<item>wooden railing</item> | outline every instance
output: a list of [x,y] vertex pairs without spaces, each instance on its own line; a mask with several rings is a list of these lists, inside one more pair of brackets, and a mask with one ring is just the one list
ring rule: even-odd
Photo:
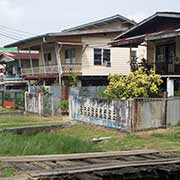
[[81,73],[81,64],[79,63],[80,64],[76,63],[74,64],[62,64],[62,71],[64,74],[75,73]]
[[59,73],[58,66],[56,65],[53,65],[49,66],[41,66],[30,68],[22,68],[21,72],[22,76],[31,75],[44,75],[57,74]]
[[[22,68],[21,71],[21,75],[23,76],[34,75],[38,76],[36,75],[51,75],[58,74],[59,72],[58,66],[56,65],[51,65],[49,66],[41,66],[30,68]],[[62,73],[66,74],[73,73],[81,73],[81,64],[62,64]]]

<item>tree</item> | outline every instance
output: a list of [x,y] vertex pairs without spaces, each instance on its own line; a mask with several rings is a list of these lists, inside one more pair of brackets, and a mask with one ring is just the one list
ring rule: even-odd
[[159,87],[163,82],[160,76],[160,75],[155,74],[155,73],[152,69],[150,70],[146,70],[145,68],[141,67],[139,69],[126,75],[115,73],[110,74],[108,78],[109,81],[109,85],[107,87],[104,92],[107,97],[111,99],[128,99],[138,97],[156,97],[159,92]]

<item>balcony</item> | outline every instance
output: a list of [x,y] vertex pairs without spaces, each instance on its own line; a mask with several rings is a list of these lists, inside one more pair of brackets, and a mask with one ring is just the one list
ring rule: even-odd
[[[21,76],[26,77],[30,76],[43,77],[47,76],[49,77],[53,77],[57,76],[58,78],[59,70],[57,65],[51,65],[49,66],[41,66],[30,68],[22,68],[21,71]],[[65,75],[72,74],[70,73],[75,73],[80,74],[81,72],[81,64],[63,64],[62,67],[62,73]]]
[[155,64],[156,68],[156,73],[162,75],[180,75],[180,64],[175,64],[161,63],[157,63]]
[[30,68],[22,68],[21,71],[21,75],[24,76],[31,76],[46,75],[54,75],[59,73],[58,66],[56,65],[52,65],[50,66],[41,66]]
[[76,63],[74,64],[62,64],[62,71],[64,75],[67,75],[73,73],[77,74],[81,74],[82,70],[81,72],[81,67],[82,67],[81,63]]

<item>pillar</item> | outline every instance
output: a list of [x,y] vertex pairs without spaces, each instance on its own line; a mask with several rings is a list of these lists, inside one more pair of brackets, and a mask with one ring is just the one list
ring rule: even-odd
[[174,80],[169,78],[167,78],[167,96],[170,97],[174,96]]

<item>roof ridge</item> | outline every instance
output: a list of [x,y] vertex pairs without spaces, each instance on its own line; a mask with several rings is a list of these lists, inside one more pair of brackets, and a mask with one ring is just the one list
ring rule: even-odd
[[79,25],[69,28],[63,30],[60,32],[70,32],[75,31],[79,29],[87,27],[93,25],[105,22],[110,21],[116,18],[121,18],[119,19],[125,20],[134,25],[138,24],[133,20],[131,20],[119,14],[115,14],[115,15],[108,17],[93,21],[92,21],[88,23],[86,23]]

